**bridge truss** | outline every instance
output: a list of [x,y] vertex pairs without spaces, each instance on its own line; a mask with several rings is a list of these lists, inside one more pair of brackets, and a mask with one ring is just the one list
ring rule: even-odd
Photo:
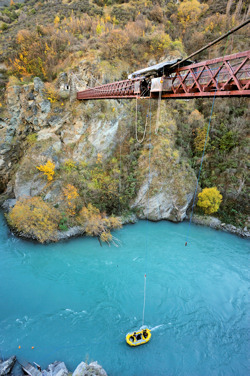
[[77,92],[77,99],[81,100],[100,99],[124,99],[143,98],[147,99],[152,98],[171,99],[192,98],[201,98],[213,96],[220,97],[231,97],[250,96],[250,51],[243,52],[234,54],[185,66],[180,68],[176,65],[171,71],[171,65],[168,69],[167,74],[161,77],[139,77],[129,80],[125,80],[107,84]]

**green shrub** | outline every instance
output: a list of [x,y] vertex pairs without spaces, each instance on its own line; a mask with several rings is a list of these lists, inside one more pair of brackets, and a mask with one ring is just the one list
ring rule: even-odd
[[3,31],[8,29],[8,25],[7,24],[3,22],[1,26],[1,30]]
[[26,139],[27,143],[31,146],[35,144],[37,140],[38,135],[36,133],[32,133],[30,134],[26,137]]
[[67,231],[68,229],[67,222],[68,224],[68,218],[67,218],[65,213],[62,213],[62,216],[59,223],[59,230],[63,231]]

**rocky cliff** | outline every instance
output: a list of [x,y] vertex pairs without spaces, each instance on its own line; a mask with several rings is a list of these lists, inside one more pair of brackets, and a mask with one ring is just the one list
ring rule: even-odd
[[[79,88],[79,84],[73,76],[61,74],[57,83],[56,95],[52,96],[51,91],[39,78],[34,78],[32,83],[25,85],[8,85],[5,95],[6,105],[1,117],[0,140],[0,167],[2,202],[7,199],[12,199],[11,204],[25,197],[41,196],[49,204],[60,208],[63,186],[67,183],[74,183],[80,190],[81,184],[76,177],[78,172],[77,167],[83,163],[90,166],[91,171],[97,158],[101,158],[103,168],[109,175],[111,161],[116,157],[117,165],[116,178],[106,183],[112,185],[113,181],[118,182],[116,188],[121,192],[126,185],[127,208],[119,202],[120,211],[104,208],[110,213],[121,214],[123,209],[134,209],[140,218],[148,218],[153,220],[168,219],[174,221],[181,221],[185,218],[187,209],[193,196],[196,183],[196,177],[185,156],[176,145],[177,129],[173,111],[165,103],[161,104],[161,115],[156,124],[157,102],[152,105],[151,125],[147,124],[145,141],[141,144],[135,139],[135,103],[127,101],[95,101],[81,102],[75,100],[75,91]],[[45,164],[50,159],[55,165],[56,177],[50,182],[37,170],[37,166]],[[74,164],[75,175],[71,178],[77,180],[77,185],[68,175],[65,181],[65,165],[69,161]],[[139,109],[142,118],[137,125],[139,133],[146,123],[143,118],[148,110],[143,103]],[[103,178],[98,174],[97,180]],[[90,196],[88,203],[93,201]],[[82,195],[89,195],[86,191]]]

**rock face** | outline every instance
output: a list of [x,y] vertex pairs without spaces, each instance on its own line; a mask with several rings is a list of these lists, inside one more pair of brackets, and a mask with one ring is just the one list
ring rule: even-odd
[[3,362],[0,362],[0,376],[4,376],[9,374],[15,363],[16,359],[16,358],[17,357],[13,356],[7,360]]
[[[52,106],[44,84],[39,78],[34,78],[33,84],[21,86],[10,86],[6,91],[6,107],[0,119],[0,194],[5,191],[8,183],[15,172],[17,164],[20,164],[15,179],[13,197],[17,198],[23,195],[36,195],[43,189],[42,182],[38,178],[38,171],[34,170],[27,176],[31,165],[30,161],[40,165],[49,158],[59,161],[71,158],[77,161],[96,158],[97,154],[101,153],[105,159],[109,156],[116,145],[119,121],[125,118],[126,114],[122,105],[112,101],[105,106],[105,110],[109,113],[108,117],[103,116],[103,105],[96,105],[92,103],[74,102],[74,109],[68,101],[61,101]],[[33,134],[35,135],[34,143],[38,146],[32,151],[32,142],[28,137]],[[118,109],[119,118],[116,112],[111,109]]]
[[164,182],[162,185],[161,191],[155,195],[150,196],[150,185],[146,180],[140,189],[136,199],[132,206],[140,210],[138,216],[142,219],[146,218],[150,220],[155,221],[166,219],[175,222],[179,222],[184,220],[186,216],[186,212],[188,208],[193,197],[195,186],[195,176],[192,183],[186,188],[184,182],[182,194],[184,196],[182,202],[179,201],[179,195],[177,194],[173,185],[168,187],[164,189]]

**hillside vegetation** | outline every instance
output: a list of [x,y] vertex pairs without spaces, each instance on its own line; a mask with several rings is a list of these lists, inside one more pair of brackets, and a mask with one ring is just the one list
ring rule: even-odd
[[[131,102],[116,104],[101,101],[90,104],[71,104],[67,98],[63,99],[58,92],[58,78],[62,72],[78,72],[81,65],[87,66],[85,81],[90,86],[126,79],[128,74],[140,68],[168,59],[186,56],[228,31],[250,17],[250,8],[246,0],[197,1],[151,0],[71,0],[27,0],[0,8],[0,70],[0,104],[2,112],[2,122],[9,118],[6,91],[15,85],[28,87],[37,76],[45,82],[45,95],[50,102],[52,115],[57,116],[59,109],[74,119],[81,112],[81,117],[88,125],[84,141],[85,148],[89,147],[90,130],[96,115],[100,121],[109,120],[111,125],[120,118],[118,134],[123,146],[118,143],[113,147],[111,155],[91,154],[90,147],[82,160],[76,158],[79,142],[67,146],[51,180],[63,182],[64,190],[72,183],[78,194],[71,203],[67,202],[66,193],[59,204],[51,200],[51,208],[61,211],[57,225],[63,229],[78,224],[80,218],[94,218],[104,230],[95,230],[104,240],[109,228],[119,227],[120,223],[103,224],[104,215],[116,215],[131,209],[131,200],[135,199],[147,176],[150,145],[153,145],[151,159],[155,173],[150,189],[150,196],[161,194],[164,180],[170,179],[179,195],[175,205],[183,205],[194,184],[193,171],[197,177],[212,105],[212,99],[180,100],[162,103],[159,108],[156,102],[152,104],[152,136],[147,130],[145,142],[141,145],[136,141],[134,130],[135,105]],[[249,225],[247,201],[248,163],[248,137],[249,103],[247,98],[216,98],[207,148],[200,180],[201,188],[217,187],[223,198],[217,216],[224,222],[244,227]],[[248,49],[249,27],[245,27],[225,40],[200,54],[195,59],[200,60],[222,56]],[[36,140],[38,128],[30,123],[27,140],[30,149],[21,146],[20,167],[25,164],[22,156],[42,147]],[[142,135],[148,108],[144,102],[138,102],[138,132]],[[15,167],[0,189],[5,190],[9,180],[14,177],[19,167]],[[34,159],[33,174],[38,174],[39,164]],[[19,137],[15,132],[9,143],[15,144]],[[196,207],[197,213],[203,209]],[[160,119],[156,125],[157,115]],[[157,126],[158,133],[153,132]],[[47,158],[43,165],[51,159]],[[40,196],[45,197],[44,191]],[[127,127],[124,132],[124,123]]]

